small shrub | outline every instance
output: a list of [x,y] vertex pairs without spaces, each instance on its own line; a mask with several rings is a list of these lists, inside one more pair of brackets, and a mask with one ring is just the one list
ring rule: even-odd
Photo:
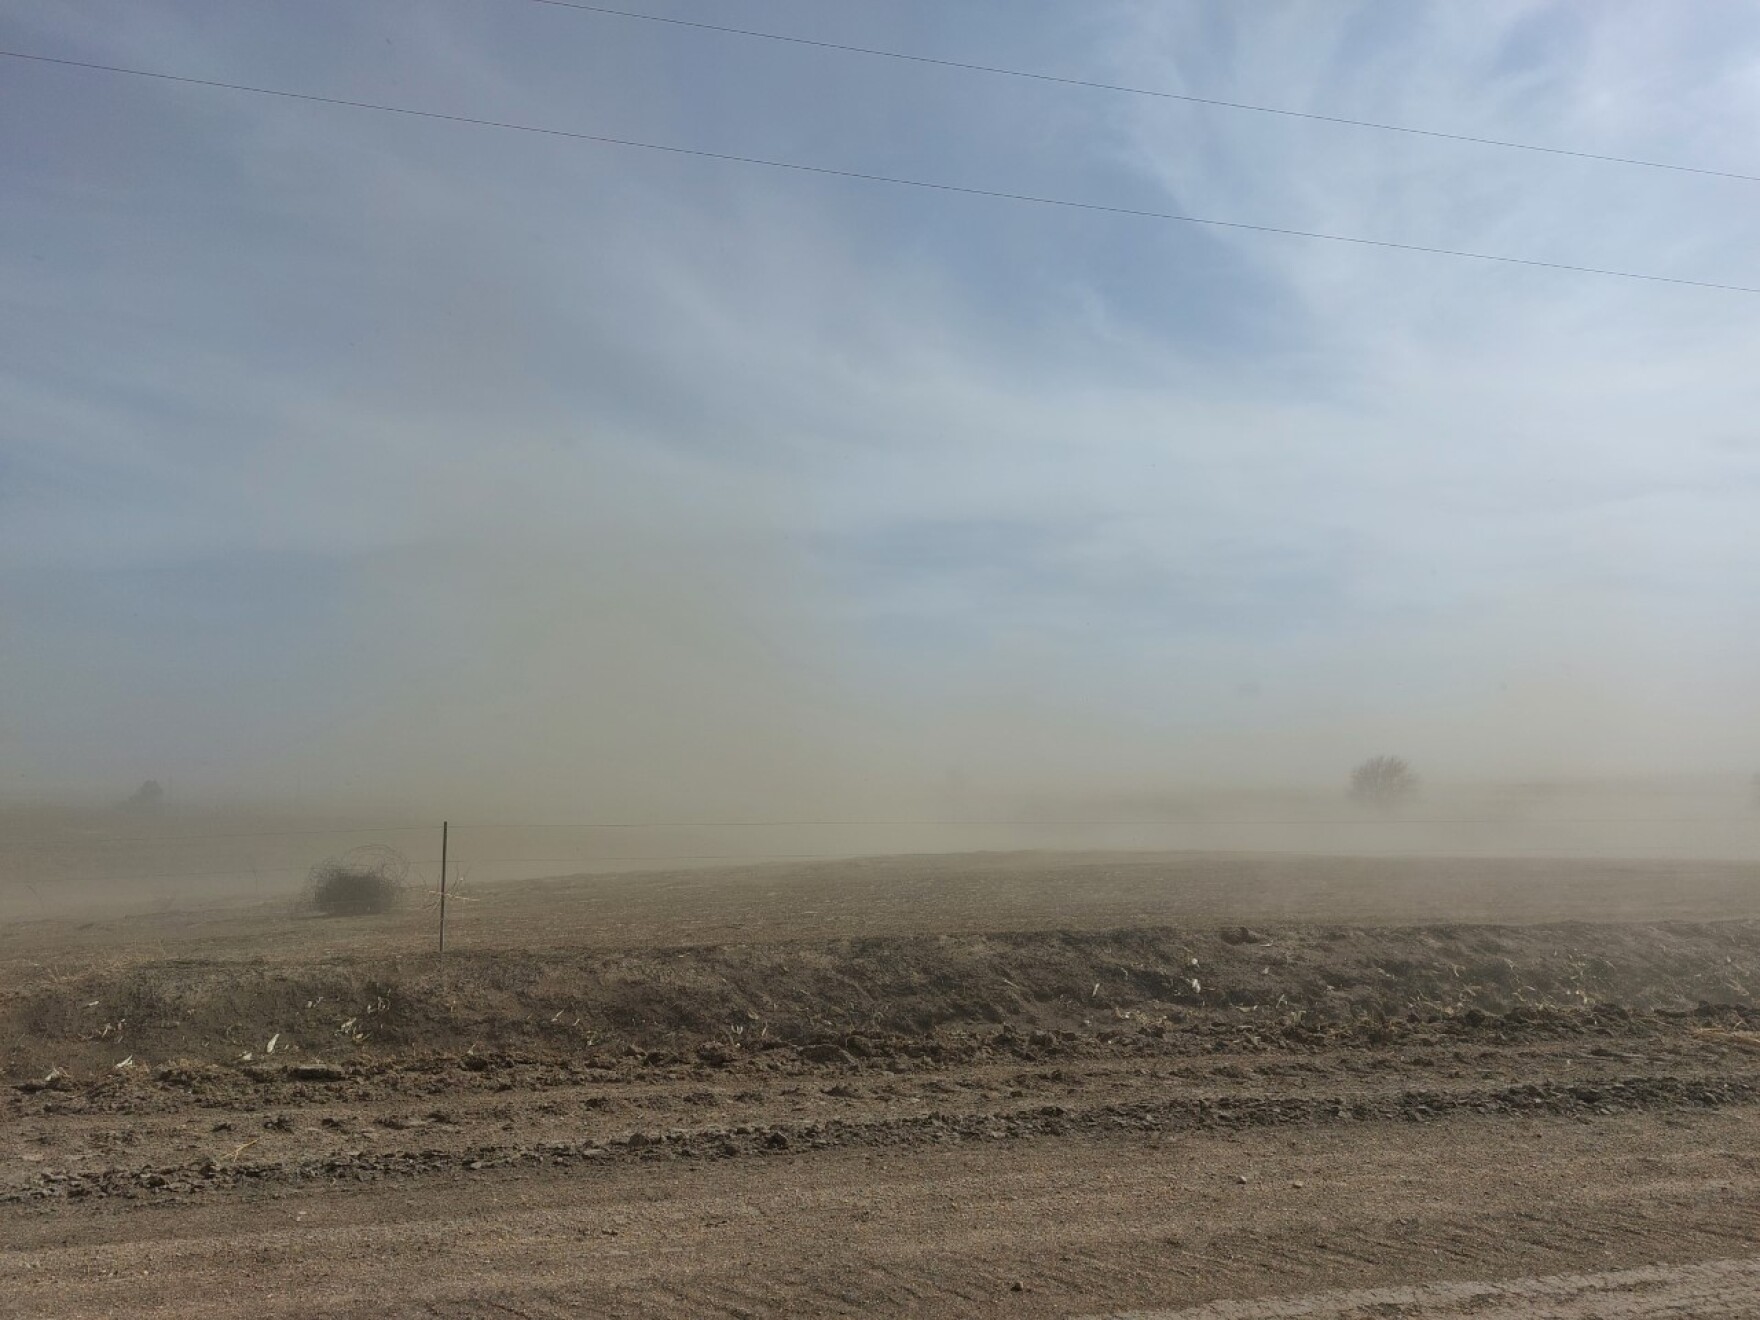
[[370,845],[320,863],[310,871],[308,883],[309,903],[319,912],[328,916],[352,916],[382,914],[395,908],[402,899],[408,868],[407,859],[393,849]]
[[1377,755],[1356,766],[1351,775],[1350,797],[1361,804],[1383,810],[1390,810],[1403,804],[1416,795],[1419,780],[1407,761],[1399,756]]
[[156,814],[162,811],[165,805],[165,793],[162,785],[157,780],[147,780],[128,798],[119,805],[122,811],[140,814]]

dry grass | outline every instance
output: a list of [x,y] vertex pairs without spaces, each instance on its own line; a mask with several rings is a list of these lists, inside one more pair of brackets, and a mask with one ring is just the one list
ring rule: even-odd
[[1697,1038],[1750,1054],[1760,1055],[1760,1032],[1726,1029],[1715,1027],[1697,1027],[1691,1033]]

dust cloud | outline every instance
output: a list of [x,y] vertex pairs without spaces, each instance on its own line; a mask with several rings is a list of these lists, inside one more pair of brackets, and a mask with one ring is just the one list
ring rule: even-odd
[[[1752,859],[1760,856],[1760,801],[1716,728],[1632,687],[1535,683],[1490,695],[1476,710],[1401,708],[1340,687],[1331,718],[1289,708],[1268,657],[1258,659],[1256,690],[1240,694],[1220,674],[1191,681],[1228,694],[1217,712],[1185,707],[1177,680],[1158,695],[1139,682],[1084,694],[1051,664],[911,689],[832,607],[823,586],[760,526],[704,516],[656,528],[603,507],[575,539],[511,538],[373,555],[353,585],[351,633],[338,649],[327,702],[282,711],[283,740],[205,763],[143,740],[130,765],[168,785],[164,803],[123,805],[140,780],[110,776],[12,796],[0,809],[0,913],[14,920],[89,909],[130,910],[231,900],[278,903],[297,891],[314,862],[364,844],[389,844],[412,858],[417,887],[431,890],[438,872],[439,822],[451,820],[452,881],[469,886],[539,876],[915,853],[1269,852],[1356,855]],[[1346,800],[1348,770],[1360,757],[1385,749],[1410,756],[1423,780],[1418,797],[1394,811],[1372,811]],[[1704,737],[1698,774],[1686,732]]]
[[[362,553],[350,573],[344,618],[325,639],[318,681],[287,692],[247,681],[191,701],[141,669],[109,676],[136,712],[171,703],[176,719],[118,721],[119,759],[58,757],[59,781],[12,792],[0,811],[0,882],[13,915],[119,901],[133,905],[285,897],[318,859],[368,842],[396,846],[434,877],[440,820],[454,821],[453,874],[477,882],[578,872],[893,854],[1008,850],[1725,858],[1760,857],[1760,803],[1738,757],[1759,712],[1706,705],[1702,693],[1732,690],[1627,638],[1597,657],[1548,646],[1540,626],[1491,664],[1457,633],[1394,645],[1367,635],[1329,644],[1164,653],[1165,670],[1114,654],[1101,638],[1070,651],[1031,642],[929,667],[847,612],[770,507],[775,491],[728,500],[675,474],[669,483],[633,481],[558,513],[541,491],[503,489],[464,534]],[[1367,811],[1345,799],[1349,767],[1379,750],[1408,755],[1423,779],[1419,795],[1396,811]],[[1478,668],[1452,689],[1427,680],[1452,644]],[[148,776],[171,788],[157,811],[118,806]],[[233,720],[275,735],[242,743],[219,732]]]

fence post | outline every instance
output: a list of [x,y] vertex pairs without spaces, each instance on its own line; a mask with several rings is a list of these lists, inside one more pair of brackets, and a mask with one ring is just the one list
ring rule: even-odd
[[439,938],[439,956],[444,959],[446,932],[446,878],[448,846],[449,822],[442,821],[442,839],[440,863],[439,910],[440,919]]

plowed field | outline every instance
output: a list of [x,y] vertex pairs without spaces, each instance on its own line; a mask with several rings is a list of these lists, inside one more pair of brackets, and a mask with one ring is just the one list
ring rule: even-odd
[[267,904],[9,926],[0,939],[0,1312],[32,1316],[1139,1315],[1202,1317],[1760,1316],[1760,872],[1734,865],[1026,855],[860,862],[583,879],[483,889],[459,906],[446,960],[429,948],[435,913],[418,903],[386,918],[319,919]]

